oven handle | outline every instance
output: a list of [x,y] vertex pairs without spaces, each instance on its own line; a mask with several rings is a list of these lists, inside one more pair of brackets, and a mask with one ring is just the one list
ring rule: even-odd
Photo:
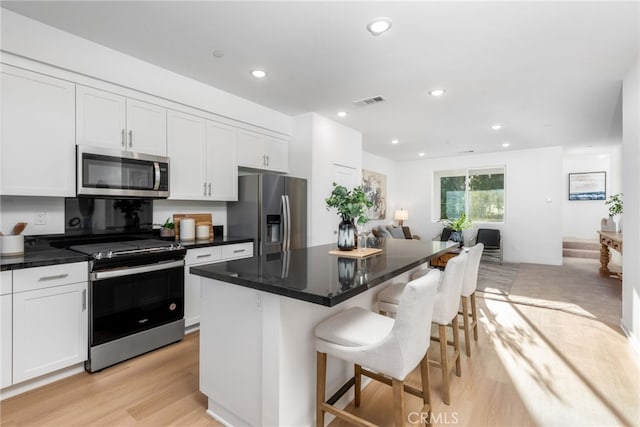
[[147,265],[139,267],[135,267],[118,270],[90,273],[90,281],[96,281],[125,276],[163,270],[184,266],[184,260],[180,260],[167,263],[160,263],[151,265]]

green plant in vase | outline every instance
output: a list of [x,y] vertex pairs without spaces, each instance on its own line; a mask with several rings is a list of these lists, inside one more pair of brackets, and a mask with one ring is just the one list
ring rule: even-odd
[[608,207],[609,215],[612,220],[616,223],[616,231],[621,233],[621,218],[616,220],[615,217],[622,215],[623,211],[623,202],[622,198],[623,194],[619,192],[618,194],[612,195],[604,202]]
[[337,213],[341,216],[342,220],[339,226],[338,241],[338,248],[341,250],[353,250],[355,247],[355,234],[356,224],[364,224],[369,221],[365,214],[369,208],[373,205],[372,201],[368,199],[362,188],[358,186],[350,190],[343,186],[339,185],[334,182],[331,194],[325,201],[328,209],[336,209]]
[[457,219],[451,220],[445,220],[444,226],[453,230],[451,235],[450,240],[457,242],[459,242],[462,246],[464,242],[462,232],[472,226],[472,221],[466,217],[466,213],[462,213]]

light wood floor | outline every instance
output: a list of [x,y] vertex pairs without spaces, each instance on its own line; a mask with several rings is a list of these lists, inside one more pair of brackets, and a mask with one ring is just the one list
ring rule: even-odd
[[[620,317],[620,281],[597,277],[597,264],[566,259],[563,268],[522,264],[509,297],[490,295],[478,299],[480,315],[480,340],[472,345],[472,359],[462,355],[462,378],[451,376],[451,406],[443,405],[441,398],[441,378],[436,368],[431,368],[432,396],[436,425],[489,426],[531,426],[536,425],[601,426],[640,425],[638,356],[630,347],[617,325]],[[198,333],[186,337],[183,341],[92,375],[80,374],[0,403],[0,422],[2,426],[172,425],[193,426],[218,424],[206,415],[206,399],[198,390]],[[372,384],[363,391],[363,405],[356,412],[364,413],[371,421],[384,426],[391,425],[391,390],[388,386]],[[407,395],[407,411],[418,411],[421,406],[419,399]],[[416,384],[419,377],[413,374],[412,379]]]

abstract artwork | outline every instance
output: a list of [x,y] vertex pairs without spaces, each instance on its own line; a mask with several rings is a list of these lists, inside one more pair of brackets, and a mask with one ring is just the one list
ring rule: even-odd
[[367,213],[367,217],[372,220],[386,219],[386,192],[387,190],[386,175],[363,169],[362,172],[362,186],[367,197],[374,203]]
[[569,173],[569,200],[606,200],[606,172],[589,172],[587,173]]

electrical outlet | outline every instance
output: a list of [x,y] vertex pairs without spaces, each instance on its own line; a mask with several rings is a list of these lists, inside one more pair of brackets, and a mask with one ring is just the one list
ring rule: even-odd
[[40,213],[36,213],[35,215],[34,224],[37,225],[45,225],[46,223],[46,213],[42,212]]

